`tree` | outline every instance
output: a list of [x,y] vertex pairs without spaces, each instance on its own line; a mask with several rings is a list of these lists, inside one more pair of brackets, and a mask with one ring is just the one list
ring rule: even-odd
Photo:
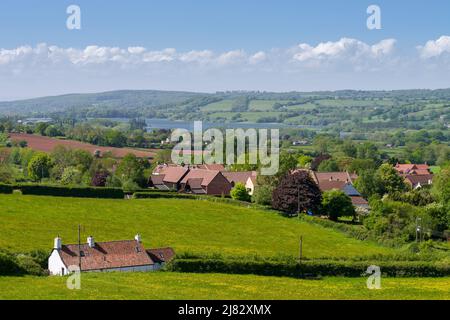
[[382,164],[379,168],[376,173],[376,178],[383,193],[387,193],[400,192],[405,190],[406,186],[403,178],[398,173],[392,165],[385,163],[387,164]]
[[322,208],[330,220],[337,221],[339,217],[344,216],[355,216],[355,209],[349,196],[347,196],[342,190],[334,189],[332,190],[326,191],[323,193]]
[[154,161],[157,163],[161,164],[166,163],[170,163],[172,162],[171,157],[172,150],[170,149],[160,149],[162,150],[158,150],[155,156]]
[[365,197],[368,198],[373,195],[378,194],[382,194],[382,191],[378,182],[375,170],[365,170],[361,172],[360,172],[358,177],[354,183],[355,188]]
[[63,133],[54,126],[49,126],[44,130],[44,134],[45,136],[54,137],[61,135]]
[[252,201],[257,204],[264,205],[271,205],[272,199],[272,194],[274,189],[272,186],[268,185],[258,185],[255,189],[253,194],[252,197]]
[[433,182],[432,193],[437,200],[447,206],[450,211],[450,166],[447,167],[442,168],[440,172],[434,176]]
[[109,173],[106,171],[100,171],[95,173],[91,181],[91,185],[97,187],[102,187],[106,186],[108,175],[109,177]]
[[298,160],[297,156],[295,153],[289,152],[282,152],[281,154],[280,152],[279,163],[279,169],[276,175],[277,177],[278,178],[282,177],[291,171],[297,168]]
[[44,136],[45,135],[45,131],[49,125],[49,124],[42,122],[40,123],[38,123],[35,128],[34,132],[36,133]]
[[249,202],[251,199],[251,198],[244,184],[242,183],[237,183],[231,191],[230,194],[233,199],[241,201],[245,201]]
[[339,167],[335,160],[331,160],[333,159],[330,159],[322,161],[318,167],[318,171],[321,172],[334,172],[339,171]]
[[127,182],[132,181],[142,187],[145,186],[146,180],[143,173],[143,169],[144,169],[139,160],[134,154],[127,154],[118,165],[116,172],[117,178],[118,176],[123,183]]
[[313,159],[311,156],[305,155],[300,155],[298,159],[298,166],[300,166],[302,168],[309,168],[311,165],[311,161],[312,163]]
[[82,175],[81,174],[81,173],[77,168],[73,167],[66,167],[63,171],[63,172],[61,176],[61,184],[66,185],[73,185],[80,184]]
[[363,171],[368,170],[375,170],[377,166],[374,160],[370,159],[353,159],[348,169],[349,172],[355,172],[360,175]]
[[31,179],[35,181],[45,178],[49,177],[49,173],[52,166],[52,160],[47,154],[42,152],[37,152],[39,153],[34,154],[28,164],[28,174]]
[[291,214],[299,212],[307,212],[318,213],[321,205],[322,198],[320,189],[312,179],[308,172],[303,170],[298,170],[286,174],[281,180],[277,188],[273,191],[272,198],[272,208]]

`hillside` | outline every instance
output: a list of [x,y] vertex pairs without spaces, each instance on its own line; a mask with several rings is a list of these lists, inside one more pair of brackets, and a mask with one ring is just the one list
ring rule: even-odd
[[256,254],[260,256],[298,256],[299,236],[303,235],[304,244],[303,249],[304,256],[312,258],[325,257],[353,257],[396,252],[395,250],[347,237],[341,233],[294,219],[289,219],[272,212],[198,200],[164,199],[140,200],[110,200],[8,195],[0,195],[0,218],[2,222],[0,236],[0,248],[8,248],[14,251],[27,251],[35,249],[51,250],[54,237],[59,234],[65,243],[77,243],[77,227],[80,222],[84,226],[83,239],[92,234],[97,241],[132,239],[136,233],[141,233],[145,247],[173,246],[178,253],[187,252],[198,254],[207,254],[218,253],[227,256],[248,256]]
[[98,93],[80,94],[71,94],[56,96],[42,97],[38,98],[14,101],[8,101],[0,102],[0,114],[48,114],[54,112],[59,112],[67,110],[71,110],[75,111],[82,108],[119,109],[127,109],[132,110],[136,108],[159,106],[174,103],[178,103],[200,95],[200,93],[181,92],[173,91],[143,90],[122,90],[120,91],[114,91]]
[[364,91],[308,92],[289,92],[283,93],[238,91],[234,92],[218,92],[213,94],[146,90],[138,91],[117,91],[87,94],[74,94],[0,103],[0,115],[47,116],[62,118],[129,118],[138,117],[193,121],[200,120],[219,123],[230,122],[273,123],[295,126],[306,126],[314,129],[347,131],[364,134],[368,131],[390,129],[445,129],[450,122],[450,89],[435,90]]

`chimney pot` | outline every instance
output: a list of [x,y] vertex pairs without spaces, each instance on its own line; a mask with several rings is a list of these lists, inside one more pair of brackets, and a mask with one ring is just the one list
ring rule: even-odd
[[95,242],[93,237],[91,236],[90,235],[87,239],[87,242],[90,248],[93,248],[95,246]]
[[138,234],[135,235],[135,240],[140,243],[141,241],[141,236]]
[[54,249],[59,250],[61,249],[62,245],[62,240],[58,235],[54,240]]

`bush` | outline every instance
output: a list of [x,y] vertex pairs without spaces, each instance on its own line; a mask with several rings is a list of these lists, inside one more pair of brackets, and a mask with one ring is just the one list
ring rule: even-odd
[[42,253],[40,257],[36,256],[36,252],[24,254],[20,253],[13,253],[4,250],[0,250],[0,276],[7,276],[5,275],[13,276],[29,274],[32,275],[44,275],[45,273],[46,266],[41,265],[42,259]]
[[4,251],[0,251],[0,276],[11,275],[15,275],[22,274],[22,270],[19,266],[16,259],[15,258],[11,253]]
[[233,199],[236,200],[249,202],[251,199],[251,198],[244,184],[242,183],[237,183],[233,189],[231,190],[230,194]]
[[0,184],[0,194],[12,194],[13,192],[13,186],[11,185]]
[[322,204],[322,208],[325,214],[333,221],[337,221],[339,217],[344,216],[350,216],[354,217],[356,213],[350,197],[345,194],[342,190],[335,189],[326,191],[323,194]]
[[124,199],[124,193],[122,189],[116,188],[107,188],[85,187],[57,186],[37,185],[33,185],[21,184],[23,185],[18,185],[18,187],[24,195],[37,195],[54,196],[71,197],[94,198],[107,198]]
[[22,271],[23,273],[31,275],[44,275],[45,273],[43,269],[40,265],[32,256],[23,254],[18,254],[16,260],[17,258],[17,264]]

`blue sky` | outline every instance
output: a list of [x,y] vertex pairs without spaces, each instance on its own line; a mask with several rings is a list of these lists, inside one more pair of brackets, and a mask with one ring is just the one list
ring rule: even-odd
[[[118,89],[155,89],[209,91],[234,89],[286,91],[294,90],[359,89],[391,89],[421,87],[437,88],[450,86],[450,81],[446,75],[449,70],[450,37],[450,2],[442,0],[430,1],[375,1],[353,0],[338,1],[260,0],[133,1],[75,0],[71,1],[49,0],[34,1],[2,0],[0,4],[0,51],[0,85],[7,89],[0,93],[0,100],[73,92],[89,92]],[[66,9],[71,3],[81,7],[82,30],[67,30],[66,25]],[[381,7],[382,30],[368,30],[366,26],[366,8],[373,3]],[[66,74],[71,74],[68,81],[63,81]]]

